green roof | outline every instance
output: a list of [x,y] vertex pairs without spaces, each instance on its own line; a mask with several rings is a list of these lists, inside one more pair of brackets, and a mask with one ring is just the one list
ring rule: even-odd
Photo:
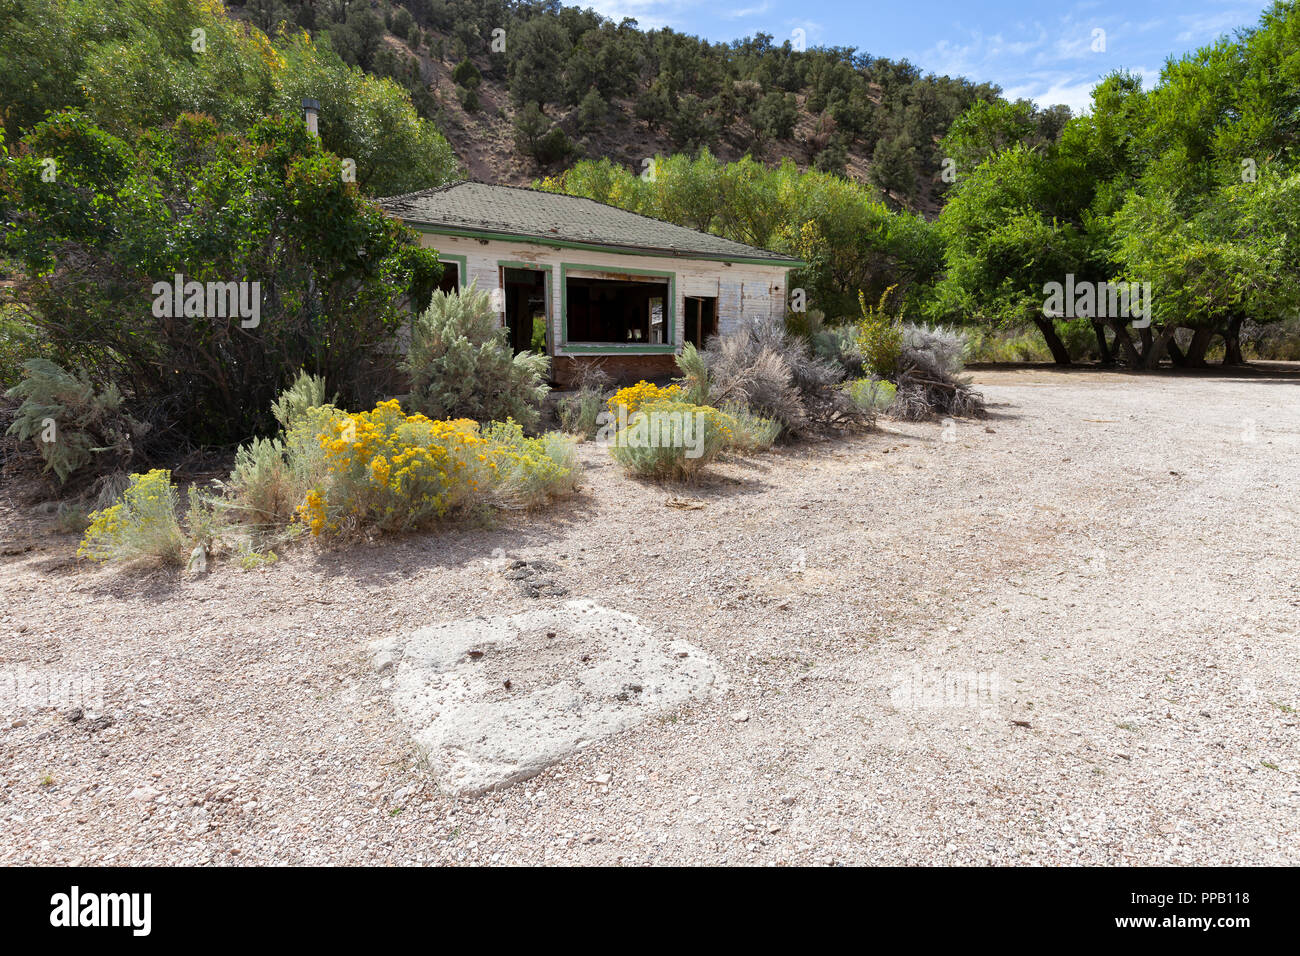
[[555,245],[591,248],[622,253],[769,264],[779,266],[801,266],[805,263],[792,257],[642,215],[589,199],[521,187],[461,181],[440,187],[379,199],[381,206],[410,225],[432,233],[473,235],[485,238],[514,238]]

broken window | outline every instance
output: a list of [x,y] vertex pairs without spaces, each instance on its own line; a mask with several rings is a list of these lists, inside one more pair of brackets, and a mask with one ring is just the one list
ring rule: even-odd
[[687,296],[684,303],[685,311],[685,340],[693,344],[698,348],[703,348],[710,337],[717,334],[717,297]]
[[460,287],[459,264],[454,261],[441,260],[440,264],[444,267],[438,283],[438,290],[445,293],[457,292]]
[[615,279],[568,277],[566,283],[567,341],[576,343],[635,345],[665,345],[670,343],[671,309],[669,305],[669,283],[664,280]]

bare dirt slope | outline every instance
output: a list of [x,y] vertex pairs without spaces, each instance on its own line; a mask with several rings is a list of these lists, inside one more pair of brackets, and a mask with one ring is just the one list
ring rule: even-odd
[[[980,372],[995,409],[986,423],[903,425],[851,442],[810,445],[718,468],[715,481],[683,492],[704,506],[690,511],[665,505],[677,493],[625,479],[598,448],[585,447],[585,493],[547,514],[333,553],[301,548],[265,572],[222,567],[202,580],[74,566],[66,537],[35,540],[12,514],[0,563],[0,671],[24,667],[96,674],[106,682],[102,719],[32,709],[0,722],[0,863],[252,863],[601,862],[648,863],[1300,863],[1300,549],[1300,384],[1289,374],[1195,377]],[[680,709],[583,750],[526,782],[473,799],[440,795],[362,653],[366,641],[476,614],[509,614],[565,597],[528,597],[499,571],[505,556],[553,561],[559,585],[703,648],[728,674],[724,698]],[[969,676],[975,695],[930,699],[942,675]]]

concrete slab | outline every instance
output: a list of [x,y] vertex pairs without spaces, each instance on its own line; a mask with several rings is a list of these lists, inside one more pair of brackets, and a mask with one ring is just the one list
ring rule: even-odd
[[508,616],[466,619],[371,643],[372,664],[385,676],[396,706],[442,787],[452,794],[471,795],[524,780],[580,748],[690,701],[724,692],[724,673],[697,648],[685,641],[665,641],[633,616],[581,599]]

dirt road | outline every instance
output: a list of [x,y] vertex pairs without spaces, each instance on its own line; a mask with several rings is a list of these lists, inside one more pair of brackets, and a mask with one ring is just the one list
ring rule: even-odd
[[[0,716],[0,863],[436,863],[440,862],[807,863],[1300,863],[1300,378],[1279,374],[1195,377],[987,370],[976,374],[994,407],[988,421],[900,425],[853,441],[812,444],[718,467],[712,481],[680,492],[626,479],[599,448],[584,446],[584,493],[547,513],[334,552],[301,547],[262,572],[220,567],[204,578],[81,567],[71,560],[72,538],[37,536],[12,512],[0,534],[0,671],[74,674],[103,681],[103,712],[32,709]],[[511,613],[562,597],[528,597],[499,571],[501,557],[553,560],[558,585],[706,650],[728,675],[726,696],[675,710],[582,750],[528,781],[474,799],[440,794],[362,651],[367,641],[470,615]],[[703,506],[668,507],[677,494]]]

